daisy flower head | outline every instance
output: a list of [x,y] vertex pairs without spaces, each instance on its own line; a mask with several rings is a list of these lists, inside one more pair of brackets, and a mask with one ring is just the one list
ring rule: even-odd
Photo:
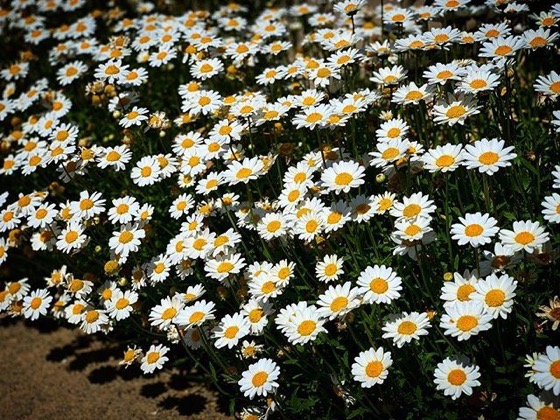
[[150,325],[157,327],[162,330],[166,330],[171,324],[175,322],[176,317],[183,308],[184,304],[183,300],[179,297],[166,297],[161,300],[160,304],[153,307],[150,312],[149,317]]
[[511,166],[511,161],[518,156],[513,152],[514,146],[505,147],[505,141],[500,139],[495,138],[490,140],[484,138],[471,144],[467,144],[463,153],[464,160],[463,163],[468,169],[477,169],[481,173],[492,175],[497,172],[500,168]]
[[418,217],[423,217],[429,219],[431,218],[430,214],[436,210],[436,206],[434,205],[434,201],[429,199],[429,196],[425,195],[420,192],[417,192],[408,197],[404,197],[402,202],[395,202],[390,210],[390,214],[394,217],[398,218],[411,219]]
[[109,319],[105,310],[101,309],[97,309],[89,305],[85,310],[81,319],[80,329],[87,334],[93,334],[97,332],[107,328],[109,323]]
[[393,118],[389,120],[384,122],[380,126],[376,131],[376,137],[379,142],[388,141],[395,139],[401,139],[405,138],[409,131],[409,127],[405,120],[398,118]]
[[251,180],[257,179],[261,174],[264,168],[262,161],[257,156],[252,158],[244,158],[243,161],[232,161],[229,165],[227,170],[223,173],[224,179],[227,182],[231,185],[235,185],[239,183],[244,183],[246,184]]
[[87,237],[84,233],[84,228],[82,224],[77,222],[71,222],[63,229],[62,229],[57,239],[56,245],[57,249],[63,252],[68,253],[79,249],[86,243]]
[[376,146],[377,151],[371,152],[369,154],[372,158],[369,164],[379,168],[384,168],[395,162],[400,162],[405,157],[410,145],[409,140],[404,138],[396,138],[386,141],[379,141]]
[[109,147],[100,149],[100,153],[96,156],[98,168],[104,169],[108,167],[114,168],[117,172],[126,169],[126,164],[130,161],[132,157],[132,153],[129,148],[125,145],[120,145],[115,147]]
[[204,267],[208,277],[223,281],[227,279],[230,275],[239,274],[241,270],[245,265],[245,260],[242,256],[242,254],[236,253],[227,253],[218,256],[214,259],[207,259]]
[[45,316],[52,300],[53,299],[50,295],[46,289],[39,289],[31,291],[31,293],[23,298],[23,307],[22,312],[24,317],[32,320],[36,320],[41,315]]
[[138,295],[136,292],[128,290],[124,291],[117,289],[111,298],[107,305],[108,315],[118,321],[124,319],[128,318],[131,314],[133,310],[133,306],[138,300]]
[[289,321],[285,333],[289,342],[293,344],[304,344],[316,340],[317,336],[322,332],[327,332],[323,325],[324,325],[325,321],[318,312],[315,306],[312,306],[301,309],[303,308],[296,309]]
[[488,70],[480,70],[478,71],[467,71],[466,73],[459,83],[458,90],[467,93],[474,94],[495,89],[500,84],[500,76]]
[[519,413],[518,418],[521,420],[525,420],[556,419],[560,418],[560,411],[554,407],[553,403],[547,403],[542,399],[532,394],[527,396],[527,406],[522,407],[519,409]]
[[391,267],[374,265],[373,267],[369,266],[361,272],[356,284],[359,286],[358,292],[362,297],[364,304],[382,303],[387,304],[400,297],[400,292],[402,289],[402,282],[400,277],[395,273]]
[[529,253],[545,243],[549,238],[549,233],[541,226],[539,222],[525,221],[515,221],[513,224],[513,230],[501,229],[500,232],[500,240],[503,244],[511,247],[515,251],[524,250]]
[[480,378],[479,367],[473,364],[466,358],[448,358],[439,363],[434,373],[435,378],[434,381],[437,386],[436,390],[443,390],[445,396],[449,396],[454,400],[458,398],[463,394],[472,396],[473,388],[482,385],[477,379]]
[[396,85],[406,77],[407,71],[401,65],[396,65],[392,67],[384,67],[373,73],[373,76],[369,79],[373,82],[379,84],[383,86],[388,85]]
[[388,376],[388,369],[393,363],[390,352],[385,352],[382,346],[377,349],[370,348],[370,349],[359,353],[359,355],[355,358],[351,368],[351,370],[354,380],[360,383],[362,388],[370,388],[377,384],[382,384]]
[[397,89],[393,95],[392,102],[405,105],[409,105],[412,104],[417,105],[421,101],[428,101],[433,95],[433,91],[432,87],[427,84],[420,86],[416,85],[414,82],[410,82],[408,85],[402,86]]
[[254,299],[252,299],[243,305],[241,312],[246,318],[252,335],[260,335],[268,324],[268,316],[272,314],[274,311],[270,302],[264,302]]
[[517,51],[523,48],[525,44],[524,38],[513,36],[500,36],[483,43],[478,56],[485,58],[489,58],[496,60],[505,58],[514,57]]
[[207,302],[206,300],[196,301],[193,305],[184,308],[180,311],[175,320],[178,325],[183,326],[189,327],[194,326],[198,326],[202,325],[205,321],[214,319],[215,305],[213,302]]
[[100,192],[95,192],[90,194],[88,191],[82,191],[80,194],[79,200],[71,203],[70,208],[71,213],[73,214],[76,220],[87,220],[92,218],[100,214],[105,211],[105,201],[107,200],[101,198],[102,196]]
[[458,302],[445,308],[447,312],[441,317],[440,327],[444,329],[444,334],[456,337],[458,341],[466,340],[473,336],[491,328],[491,322],[493,315],[486,312],[484,305],[478,301],[476,302],[472,301]]
[[441,298],[444,302],[444,307],[447,308],[457,302],[469,302],[472,298],[473,294],[476,290],[475,286],[478,281],[477,273],[466,270],[464,274],[456,273],[453,274],[453,281],[449,281],[445,282],[441,289]]
[[461,38],[461,34],[459,30],[455,28],[448,26],[449,27],[437,28],[433,28],[429,31],[424,33],[424,39],[427,44],[439,47],[440,48],[446,48],[450,44],[456,42]]
[[272,359],[264,358],[255,363],[250,365],[247,370],[242,373],[242,377],[238,382],[240,389],[244,394],[244,396],[253,399],[257,396],[266,396],[275,392],[279,385],[276,381],[279,377],[280,373],[280,368]]
[[162,369],[164,364],[170,359],[164,355],[171,349],[161,344],[157,345],[151,345],[147,352],[141,360],[141,369],[143,373],[148,374],[152,373],[156,370]]
[[329,190],[338,194],[341,192],[348,193],[350,189],[358,187],[366,182],[364,179],[365,173],[365,168],[358,163],[353,161],[346,162],[339,162],[335,163],[324,171],[322,175],[321,180]]
[[535,30],[530,29],[525,31],[522,35],[526,45],[527,49],[535,50],[541,48],[547,48],[553,46],[555,41],[557,40],[560,35],[555,32],[551,34],[550,29],[540,28]]
[[344,272],[342,267],[344,260],[336,255],[325,255],[323,259],[316,264],[315,270],[318,280],[327,283],[331,281],[336,281]]
[[552,223],[560,223],[560,194],[554,193],[552,195],[545,197],[543,202],[540,204],[543,208],[542,213],[544,219]]
[[123,117],[119,122],[120,125],[125,128],[128,128],[132,126],[140,126],[143,121],[148,121],[148,109],[135,106],[134,105],[133,109],[126,113]]
[[545,354],[540,354],[533,365],[535,383],[542,389],[547,390],[551,390],[555,396],[560,395],[560,347],[556,346],[547,346]]
[[438,146],[434,149],[427,150],[425,154],[420,158],[424,163],[426,169],[433,173],[436,172],[449,172],[453,171],[459,167],[463,159],[462,150],[463,152],[462,145],[446,144],[442,146]]
[[158,159],[154,156],[144,156],[137,162],[135,166],[132,170],[130,176],[133,182],[138,186],[143,187],[148,185],[152,185],[158,181],[161,171]]
[[126,258],[131,253],[137,252],[141,243],[141,241],[146,235],[146,231],[137,224],[128,223],[120,227],[118,231],[114,231],[109,241],[109,247],[117,254],[121,257]]
[[553,323],[551,329],[555,332],[560,324],[560,300],[557,295],[549,300],[549,306],[543,305],[539,306],[539,312],[535,315],[546,320],[542,323],[545,323],[550,320]]
[[322,294],[318,298],[317,304],[319,308],[318,313],[322,316],[331,320],[342,317],[361,304],[358,298],[358,288],[352,288],[351,282],[347,282],[342,285],[331,286]]
[[213,330],[213,337],[217,339],[214,344],[217,349],[222,348],[227,346],[230,349],[237,345],[242,338],[249,334],[250,328],[248,321],[240,312],[233,315],[226,315]]
[[197,79],[204,80],[211,78],[216,75],[220,73],[224,68],[223,64],[220,59],[214,58],[209,59],[201,60],[194,63],[191,67],[190,72],[193,77]]
[[479,212],[473,214],[467,213],[464,217],[459,217],[460,223],[456,223],[451,226],[452,239],[457,240],[460,246],[468,244],[474,247],[478,247],[490,243],[499,230],[497,226],[497,220],[492,217],[488,214],[483,214]]
[[126,196],[124,197],[112,200],[113,205],[108,211],[108,220],[114,224],[125,224],[130,222],[138,216],[138,212],[140,205],[134,197],[130,196]]
[[443,85],[452,80],[456,81],[460,80],[463,74],[464,70],[461,69],[457,63],[454,62],[446,64],[438,63],[429,67],[423,74],[423,78],[427,79],[429,84],[436,84]]
[[545,76],[542,75],[538,77],[534,85],[535,91],[544,95],[551,98],[552,100],[556,100],[560,94],[560,74],[554,71]]
[[474,286],[476,290],[471,296],[471,300],[480,302],[484,307],[486,312],[492,315],[494,319],[501,318],[506,319],[509,313],[511,313],[514,302],[513,298],[516,296],[515,291],[517,287],[517,282],[507,274],[502,274],[499,278],[496,274],[492,274],[484,279],[477,282]]
[[345,0],[334,4],[333,8],[335,12],[340,12],[338,13],[349,15],[347,16],[352,16],[359,12],[366,4],[368,0]]
[[393,343],[399,348],[413,340],[419,340],[420,336],[427,335],[430,322],[427,313],[410,312],[412,313],[403,312],[402,314],[391,315],[382,328],[385,333],[383,334],[382,338],[393,339]]
[[434,107],[433,111],[434,121],[438,124],[442,124],[447,123],[450,127],[457,123],[463,126],[467,117],[478,114],[480,108],[474,96],[460,93],[456,96],[449,94],[446,100],[440,100]]

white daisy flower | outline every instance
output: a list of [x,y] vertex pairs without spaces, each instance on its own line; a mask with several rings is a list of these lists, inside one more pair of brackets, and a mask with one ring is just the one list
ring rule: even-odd
[[382,346],[376,350],[372,348],[362,352],[355,358],[351,368],[353,377],[355,381],[360,382],[361,388],[370,388],[377,384],[382,384],[388,376],[388,369],[393,363],[390,352],[385,352]]
[[482,385],[477,379],[480,378],[479,367],[470,363],[469,359],[463,358],[448,358],[439,363],[434,373],[435,378],[434,380],[438,390],[443,390],[445,396],[450,396],[454,400],[461,396],[461,394],[472,395],[473,388]]

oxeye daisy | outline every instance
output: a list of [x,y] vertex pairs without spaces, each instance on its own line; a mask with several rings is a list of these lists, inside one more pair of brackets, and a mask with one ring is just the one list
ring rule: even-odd
[[552,402],[548,403],[538,397],[531,394],[527,396],[527,402],[528,406],[520,407],[518,417],[521,420],[535,420],[556,419],[560,418],[560,411],[556,408],[554,406]]
[[543,245],[549,238],[549,233],[541,226],[539,222],[525,221],[515,221],[513,224],[513,230],[501,229],[500,234],[500,240],[503,244],[511,247],[515,251],[525,250],[527,252],[531,252],[539,246]]
[[247,303],[243,305],[241,312],[246,319],[248,323],[250,330],[251,334],[255,334],[260,335],[268,323],[268,316],[273,313],[272,305],[268,302],[262,302],[255,299],[250,299]]
[[342,317],[360,305],[360,301],[358,298],[358,288],[352,288],[352,285],[349,281],[341,285],[331,286],[322,294],[318,298],[317,304],[319,308],[317,313],[320,315],[331,320]]
[[23,307],[22,312],[24,317],[32,320],[36,320],[41,315],[45,316],[52,300],[53,299],[50,295],[46,289],[39,289],[31,291],[31,293],[23,298]]
[[227,170],[223,173],[224,181],[229,183],[231,185],[235,185],[239,183],[246,183],[259,177],[264,167],[262,162],[257,156],[252,158],[245,158],[242,162],[234,161],[230,163]]
[[473,169],[477,168],[479,172],[492,175],[503,167],[511,166],[510,160],[514,159],[517,155],[513,153],[514,147],[512,146],[504,147],[506,141],[495,138],[490,140],[484,138],[471,145],[466,145],[463,154],[464,159],[463,164],[469,169]]
[[331,281],[336,281],[340,275],[344,274],[342,267],[344,260],[336,255],[325,255],[322,261],[318,262],[315,268],[316,275],[319,280],[323,282],[327,283]]
[[470,363],[469,359],[463,358],[448,358],[439,363],[434,373],[435,379],[434,381],[438,390],[443,390],[445,396],[450,396],[454,400],[461,396],[461,394],[472,395],[473,388],[482,385],[477,379],[480,378],[479,367]]
[[174,323],[177,316],[183,308],[184,304],[182,299],[179,297],[166,297],[161,300],[160,304],[153,307],[150,312],[149,319],[151,325],[160,329],[164,330],[171,326],[172,323]]
[[222,281],[229,277],[232,274],[238,274],[245,265],[245,260],[239,253],[232,253],[230,254],[224,254],[213,259],[206,260],[205,269],[208,277]]
[[543,202],[540,204],[543,208],[542,213],[544,219],[552,223],[560,223],[560,194],[554,193],[552,195],[545,197]]
[[158,181],[161,171],[160,167],[159,162],[156,157],[152,156],[145,156],[140,159],[132,170],[130,176],[133,182],[139,186],[143,187],[147,185],[152,185]]
[[534,364],[533,369],[535,372],[534,376],[535,382],[540,388],[547,390],[551,390],[555,396],[560,395],[560,347],[556,346],[546,346],[546,354],[540,354]]
[[546,48],[552,46],[557,39],[560,35],[557,33],[551,33],[550,29],[538,28],[540,29],[534,30],[530,29],[525,31],[522,36],[523,36],[526,46],[526,48],[534,50],[540,48]]
[[401,104],[406,105],[414,104],[415,105],[422,101],[427,101],[433,96],[433,91],[431,87],[427,84],[421,86],[417,86],[414,82],[410,82],[408,85],[402,86],[395,91],[393,95],[392,102]]
[[157,369],[162,369],[164,364],[170,359],[164,355],[171,349],[161,344],[158,345],[151,345],[147,352],[141,360],[141,370],[146,374],[153,373]]
[[319,333],[326,332],[324,325],[325,321],[314,306],[300,310],[296,310],[293,316],[290,320],[287,329],[285,333],[289,342],[293,344],[305,344],[316,339]]
[[483,303],[471,301],[457,302],[445,308],[447,312],[441,317],[440,327],[444,329],[444,334],[456,337],[458,341],[466,340],[473,336],[491,328],[490,322],[493,318],[492,314],[486,313]]
[[105,310],[101,309],[97,309],[89,305],[85,310],[82,316],[80,327],[81,330],[88,334],[93,334],[105,328],[109,324],[109,319],[107,315]]
[[506,274],[497,277],[494,273],[482,280],[478,281],[474,286],[476,290],[471,296],[471,300],[480,302],[484,305],[485,311],[493,316],[494,320],[499,317],[506,319],[509,313],[511,313],[514,302],[513,299],[516,295],[514,292],[517,286],[517,282],[511,277]]
[[102,197],[100,192],[95,192],[90,194],[88,191],[82,191],[80,194],[79,200],[71,203],[70,208],[71,212],[77,219],[81,219],[86,220],[90,219],[97,215],[101,214],[105,209],[104,205],[106,200],[101,198]]
[[138,295],[136,292],[128,290],[124,291],[124,292],[119,289],[117,289],[111,298],[107,305],[108,315],[118,321],[129,317],[133,310],[132,306],[138,301]]
[[503,23],[492,24],[494,23],[484,24],[480,25],[475,35],[476,41],[481,41],[490,40],[496,38],[508,36],[511,32],[511,29],[507,22],[501,22]]
[[388,141],[394,139],[400,139],[405,138],[409,130],[409,127],[405,120],[398,118],[394,118],[382,123],[376,131],[376,137],[379,142]]
[[283,236],[287,233],[289,226],[287,221],[285,217],[280,213],[267,213],[259,222],[257,226],[257,230],[260,236],[264,239],[269,241],[275,238]]
[[472,298],[473,294],[476,290],[475,286],[478,281],[478,278],[475,272],[472,273],[467,270],[463,275],[456,273],[453,274],[453,281],[446,281],[441,289],[441,298],[444,302],[444,307],[447,308],[457,302],[469,302]]
[[247,370],[242,373],[242,377],[238,382],[240,389],[244,394],[244,396],[253,399],[257,396],[266,396],[275,392],[279,385],[276,381],[280,374],[280,368],[272,359],[264,358],[255,363],[250,365]]
[[449,172],[457,169],[463,159],[462,152],[462,145],[446,144],[442,146],[438,146],[434,149],[427,150],[425,154],[420,158],[424,163],[426,169],[433,173],[434,172]]
[[332,203],[330,207],[323,209],[320,213],[322,219],[324,231],[328,233],[336,231],[340,229],[346,223],[351,220],[351,216],[350,209],[344,200],[339,200]]
[[402,314],[395,314],[390,316],[388,320],[381,329],[385,332],[381,338],[391,338],[396,346],[400,348],[405,344],[410,342],[414,339],[419,340],[420,336],[427,335],[430,322],[427,313],[410,312],[412,313],[403,312]]
[[545,76],[542,75],[538,77],[534,85],[535,91],[544,95],[551,98],[552,100],[556,100],[560,94],[560,74],[554,71]]
[[483,43],[478,56],[485,58],[499,59],[514,56],[517,52],[519,50],[524,47],[525,43],[522,37],[511,36],[505,37],[499,36],[501,37],[494,38],[489,41]]
[[365,169],[356,162],[349,161],[351,162],[342,162],[334,163],[331,167],[326,169],[323,173],[321,180],[330,191],[333,191],[338,194],[341,192],[349,192],[351,188],[355,188],[365,183],[364,176]]
[[28,226],[35,228],[43,228],[51,224],[54,220],[58,213],[55,204],[49,204],[45,203],[36,208],[34,211],[29,214],[28,219]]
[[76,222],[70,222],[65,228],[61,230],[60,234],[57,238],[56,246],[58,250],[63,251],[61,252],[69,253],[74,250],[80,249],[85,243],[87,239],[87,235],[83,234],[84,228],[80,223]]
[[479,107],[476,100],[473,96],[460,94],[455,96],[448,94],[447,100],[441,100],[434,106],[433,113],[433,119],[438,124],[446,123],[451,126],[457,123],[464,126],[465,119],[468,117],[479,113],[480,105]]
[[478,71],[468,71],[462,79],[458,87],[458,91],[461,91],[465,93],[477,94],[477,93],[495,89],[500,84],[500,76],[487,70],[480,70]]
[[321,217],[321,213],[311,211],[305,214],[297,220],[294,225],[293,230],[294,234],[298,235],[298,238],[307,242],[314,240],[321,232],[323,229],[323,218]]
[[400,65],[396,65],[392,67],[384,67],[373,73],[373,76],[369,79],[374,82],[381,85],[395,85],[402,81],[406,76],[407,71]]
[[445,48],[451,43],[457,42],[460,38],[460,32],[458,29],[447,26],[449,27],[437,28],[433,28],[429,31],[424,33],[424,39],[426,42],[428,44],[436,46],[440,48]]
[[459,217],[460,223],[452,224],[450,232],[453,236],[452,239],[457,240],[459,245],[464,245],[469,244],[474,247],[478,247],[491,242],[492,238],[498,233],[497,220],[492,217],[488,214],[482,214],[479,212],[473,214],[467,213],[464,217]]
[[150,280],[152,284],[160,283],[164,281],[169,277],[172,264],[170,257],[164,254],[160,254],[152,259],[147,265],[148,269],[147,275]]
[[414,243],[416,241],[420,241],[424,236],[432,231],[430,226],[431,218],[421,217],[422,216],[412,219],[399,219],[395,224],[395,230],[392,235],[410,243]]
[[371,152],[369,154],[372,158],[369,164],[376,167],[384,168],[393,163],[398,161],[407,155],[406,153],[411,143],[407,139],[399,138],[395,138],[387,141],[381,141],[376,144],[377,151]]
[[111,167],[118,171],[125,169],[126,165],[132,158],[132,154],[129,148],[124,145],[113,147],[109,147],[104,149],[96,156],[99,168],[103,169],[107,167]]
[[298,130],[303,127],[308,128],[311,130],[315,129],[318,125],[320,127],[324,125],[332,112],[332,107],[327,104],[319,104],[312,106],[303,109],[301,113],[295,115],[294,120],[293,118],[292,122]]
[[438,63],[429,67],[423,74],[423,78],[427,79],[429,84],[438,84],[443,85],[452,80],[459,80],[463,74],[464,70],[460,68],[457,63],[451,62],[453,63],[446,64]]
[[211,78],[221,72],[224,68],[223,63],[219,59],[215,58],[210,58],[212,59],[201,60],[194,63],[191,67],[190,72],[193,77],[197,79],[205,80]]
[[141,241],[146,235],[145,231],[136,224],[129,223],[121,227],[118,231],[113,232],[112,236],[109,241],[109,247],[116,253],[125,258],[132,252],[137,252],[141,243]]
[[178,325],[187,327],[198,326],[202,325],[206,321],[214,319],[215,305],[213,302],[208,302],[205,300],[194,302],[193,305],[183,308],[179,313],[175,319],[175,321]]
[[138,212],[140,205],[135,198],[130,196],[127,196],[122,198],[114,199],[112,201],[113,206],[108,210],[108,216],[109,220],[113,223],[124,224],[128,223],[138,216]]
[[401,279],[390,267],[376,265],[372,267],[370,266],[361,272],[356,284],[360,287],[357,292],[362,295],[363,303],[367,304],[380,303],[387,304],[400,297],[400,291],[402,290]]
[[133,109],[128,112],[124,116],[119,122],[120,125],[125,128],[128,128],[132,126],[140,126],[143,121],[148,121],[148,109],[135,106],[134,105]]
[[384,214],[391,209],[395,201],[396,197],[396,193],[385,192],[385,193],[374,196],[373,205],[376,214]]
[[377,349],[370,348],[370,349],[359,353],[359,355],[355,358],[351,368],[352,375],[354,380],[360,383],[362,388],[370,388],[377,384],[382,384],[388,376],[388,369],[393,363],[390,352],[385,352],[382,346]]
[[250,328],[246,319],[240,312],[233,315],[226,315],[212,331],[213,333],[213,337],[217,339],[214,344],[217,349],[222,348],[227,346],[230,349],[236,346],[242,338],[249,334]]
[[436,210],[433,200],[430,200],[428,196],[418,192],[408,197],[404,197],[402,202],[395,202],[390,211],[391,215],[398,218],[413,219],[420,216],[429,219],[431,214]]

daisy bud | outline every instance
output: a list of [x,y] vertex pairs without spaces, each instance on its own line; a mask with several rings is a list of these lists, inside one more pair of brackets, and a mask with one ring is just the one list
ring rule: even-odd
[[376,182],[378,183],[382,183],[386,181],[386,177],[385,174],[381,173],[377,175],[376,176]]
[[164,138],[166,134],[167,133],[163,130],[162,129],[159,133],[159,137],[162,138]]
[[453,273],[449,272],[446,272],[443,277],[444,281],[452,281],[454,277],[453,278]]
[[125,277],[121,277],[118,282],[119,286],[123,287],[127,285],[128,282],[126,278]]
[[113,260],[110,260],[105,263],[104,268],[105,273],[109,275],[114,274],[119,270],[119,265],[117,261]]
[[115,119],[120,118],[122,114],[121,113],[120,111],[116,110],[115,110],[112,115],[113,115],[113,119],[114,117]]
[[95,253],[100,253],[102,251],[102,247],[99,245],[97,245],[94,249]]

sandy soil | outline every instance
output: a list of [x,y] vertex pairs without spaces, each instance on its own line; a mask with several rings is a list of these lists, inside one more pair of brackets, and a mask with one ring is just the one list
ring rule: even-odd
[[0,352],[2,363],[0,378],[0,418],[13,420],[18,419],[151,419],[155,418],[226,419],[225,410],[218,399],[218,395],[203,383],[195,381],[185,373],[175,370],[167,371],[147,377],[142,375],[137,365],[126,369],[117,365],[122,355],[123,344],[111,343],[64,328],[58,328],[50,322],[26,323],[8,318],[0,318]]

